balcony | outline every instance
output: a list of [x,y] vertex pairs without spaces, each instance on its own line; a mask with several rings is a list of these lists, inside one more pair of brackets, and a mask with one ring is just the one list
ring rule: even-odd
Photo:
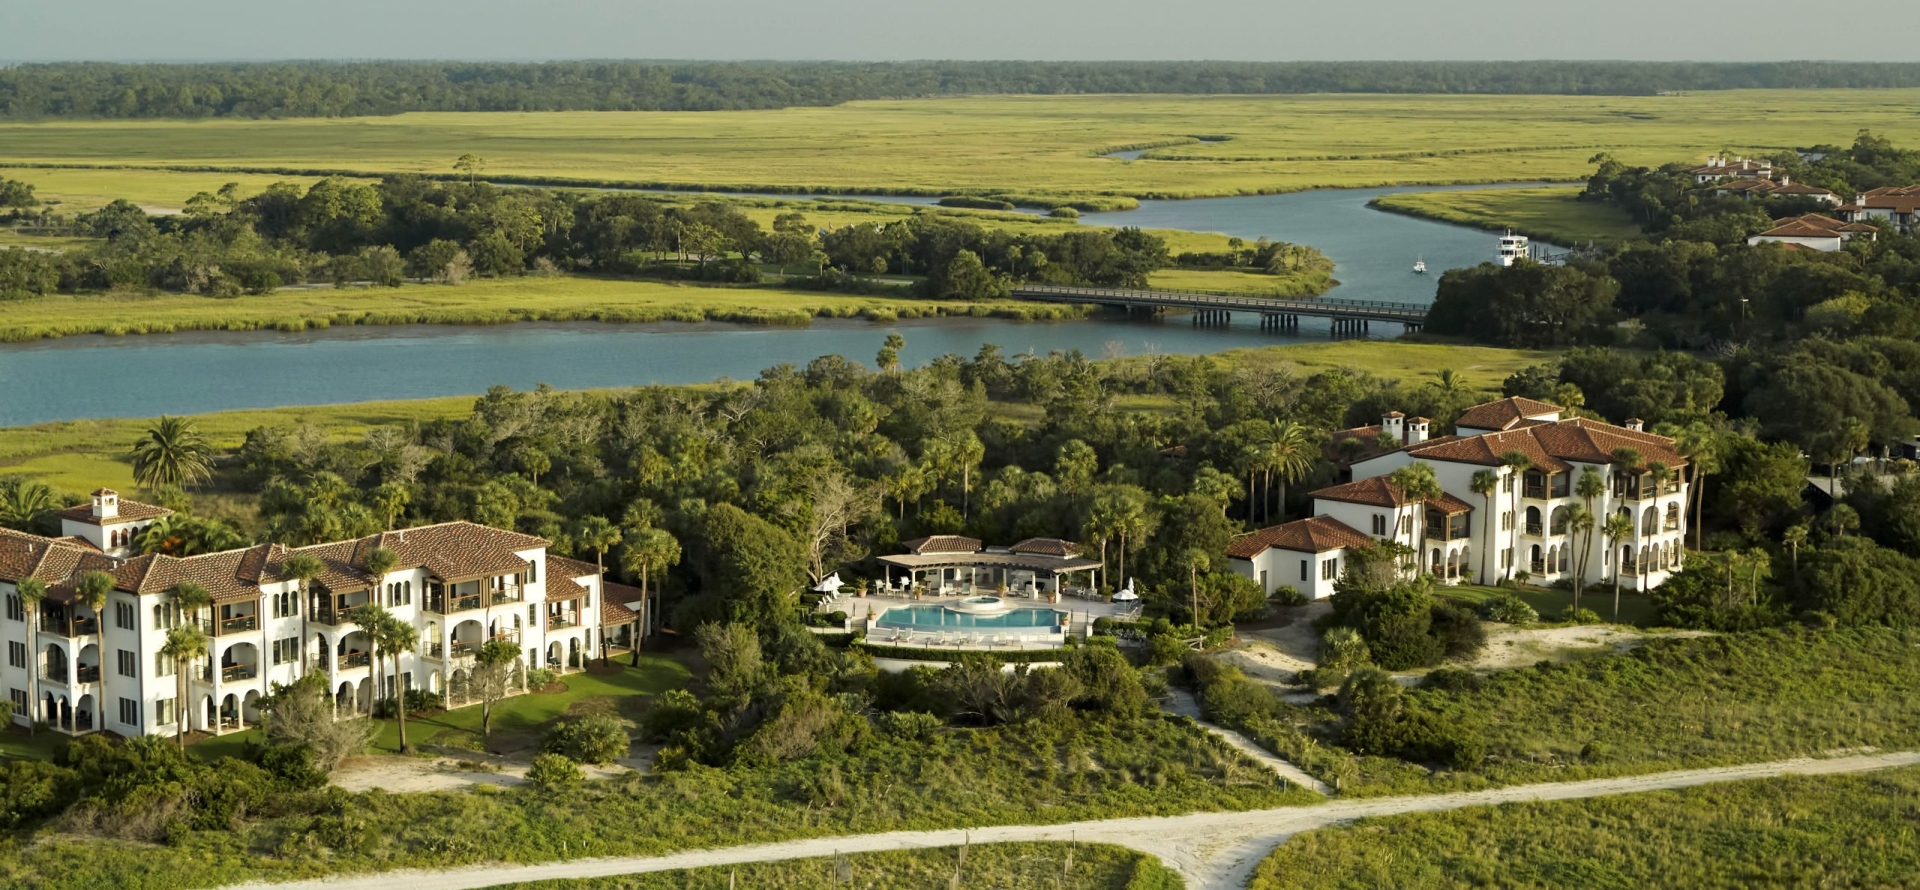
[[98,621],[92,617],[70,619],[58,614],[42,614],[40,624],[39,632],[72,638],[92,636],[98,632]]
[[1545,500],[1547,495],[1547,490],[1545,484],[1534,484],[1530,483],[1523,486],[1523,497],[1527,498]]
[[82,665],[76,668],[76,682],[80,684],[94,683],[100,681],[100,669],[98,665]]
[[1547,567],[1544,560],[1532,560],[1530,567],[1530,572],[1534,575],[1543,575],[1547,572]]
[[358,603],[351,605],[343,606],[323,605],[314,612],[313,620],[318,623],[331,626],[345,626],[353,623],[353,613],[364,607],[367,603]]
[[483,641],[476,640],[466,641],[457,640],[452,643],[451,648],[454,657],[470,657],[475,655]]
[[223,682],[235,682],[253,679],[259,675],[258,666],[254,664],[234,664],[230,665],[223,665],[221,669],[221,678]]
[[253,631],[259,629],[258,614],[227,618],[220,620],[217,625],[216,635],[223,635]]
[[547,630],[556,630],[581,626],[577,615],[552,615],[547,617]]
[[341,669],[349,669],[367,667],[371,664],[371,654],[364,652],[351,652],[339,658]]
[[443,659],[445,650],[444,644],[438,642],[423,642],[419,648],[419,656],[439,660]]
[[1539,537],[1543,535],[1544,529],[1543,523],[1539,522],[1526,522],[1524,528],[1524,533],[1529,536]]

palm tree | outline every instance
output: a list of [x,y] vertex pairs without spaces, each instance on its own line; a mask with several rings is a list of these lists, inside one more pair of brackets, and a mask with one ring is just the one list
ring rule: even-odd
[[1273,437],[1266,445],[1266,465],[1271,479],[1278,483],[1275,504],[1280,520],[1284,521],[1287,486],[1304,478],[1322,457],[1312,433],[1306,426],[1292,421],[1285,421],[1276,425]]
[[1586,519],[1583,527],[1574,529],[1580,540],[1580,566],[1576,571],[1574,597],[1576,604],[1587,579],[1587,569],[1590,565],[1590,555],[1594,532],[1598,523],[1595,502],[1606,494],[1608,486],[1604,473],[1593,466],[1585,467],[1574,485],[1575,494],[1581,498]]
[[1845,537],[1847,529],[1857,527],[1860,521],[1859,514],[1851,505],[1844,503],[1836,503],[1828,510],[1827,517],[1828,524],[1833,528],[1837,536]]
[[279,575],[297,582],[300,601],[298,605],[302,628],[300,646],[302,676],[309,671],[307,652],[309,644],[308,621],[313,605],[309,597],[309,582],[324,571],[324,566],[319,559],[309,554],[297,553],[287,559],[280,567]]
[[1675,447],[1688,463],[1689,503],[1687,507],[1694,521],[1695,529],[1695,551],[1703,550],[1703,522],[1701,508],[1704,502],[1704,478],[1720,469],[1719,437],[1712,428],[1703,422],[1696,421],[1683,428],[1668,430],[1668,434],[1675,440]]
[[77,599],[93,611],[95,616],[100,692],[96,705],[95,730],[105,729],[105,704],[108,698],[105,679],[108,674],[104,633],[106,624],[103,612],[115,583],[113,576],[101,571],[89,571],[82,575],[76,589]]
[[1475,472],[1471,478],[1470,487],[1473,492],[1482,496],[1485,511],[1482,518],[1482,526],[1486,540],[1486,547],[1482,550],[1481,567],[1479,579],[1483,584],[1490,576],[1486,570],[1488,554],[1494,548],[1493,529],[1495,519],[1492,508],[1492,501],[1499,485],[1499,474],[1495,470],[1484,469]]
[[663,570],[679,563],[682,555],[681,547],[673,535],[664,530],[647,526],[632,530],[628,535],[622,557],[623,567],[630,577],[639,577],[642,596],[641,625],[636,632],[631,652],[633,666],[637,666],[642,639],[649,628],[654,611],[649,590],[649,578],[653,570]]
[[371,505],[383,519],[387,530],[392,530],[397,523],[399,517],[411,501],[411,491],[406,485],[396,482],[385,482],[378,486],[370,493]]
[[1569,529],[1575,538],[1583,543],[1576,560],[1573,593],[1573,604],[1577,611],[1589,564],[1592,538],[1597,522],[1595,515],[1583,506],[1578,504],[1568,507],[1568,519]]
[[[1635,526],[1632,516],[1616,512],[1607,519],[1601,529],[1608,546],[1610,554],[1618,555],[1619,546],[1621,542],[1632,537]],[[1619,613],[1620,577],[1624,568],[1625,558],[1613,559],[1614,570],[1613,575],[1614,610],[1616,622]]]
[[1425,507],[1428,502],[1440,499],[1444,493],[1439,484],[1432,465],[1423,461],[1418,461],[1393,471],[1388,478],[1389,484],[1411,503],[1418,520],[1415,529],[1410,529],[1409,544],[1415,552],[1415,571],[1417,575],[1424,561],[1420,557],[1420,540],[1425,530]]
[[366,605],[353,609],[350,618],[351,622],[369,638],[370,660],[373,670],[376,691],[373,699],[376,704],[384,691],[384,671],[383,626],[392,616],[377,599],[371,599]]
[[175,666],[176,684],[176,705],[177,741],[180,748],[184,751],[184,736],[187,729],[188,673],[194,662],[209,655],[208,638],[196,623],[181,623],[168,630],[165,642],[159,651],[162,656],[171,660]]
[[22,531],[30,531],[31,527],[38,518],[58,508],[58,500],[51,488],[43,483],[12,477],[0,481],[0,526]]
[[1783,543],[1790,549],[1793,570],[1798,578],[1798,548],[1807,540],[1809,533],[1809,527],[1803,522],[1791,526],[1783,532]]
[[1117,499],[1118,512],[1115,516],[1115,531],[1119,539],[1119,550],[1117,561],[1119,572],[1119,582],[1124,585],[1126,578],[1126,552],[1129,539],[1140,540],[1150,533],[1156,524],[1143,499],[1126,492]]
[[409,752],[405,726],[407,685],[402,667],[402,655],[413,652],[418,648],[419,634],[417,629],[411,622],[389,613],[378,625],[373,634],[379,641],[377,647],[384,655],[393,659],[392,675],[396,682],[396,714],[399,750],[403,754]]
[[1119,497],[1110,492],[1102,492],[1093,498],[1082,526],[1082,535],[1087,540],[1097,542],[1099,548],[1101,581],[1103,586],[1111,586],[1107,550],[1109,541],[1118,536],[1118,518],[1122,510]]
[[1198,605],[1198,595],[1197,574],[1199,570],[1210,566],[1211,558],[1204,549],[1195,547],[1186,549],[1181,555],[1180,563],[1188,569],[1190,577],[1190,596],[1193,626],[1201,629],[1204,625]]
[[201,609],[210,609],[213,603],[211,593],[204,587],[196,583],[188,581],[177,584],[167,591],[168,600],[183,617],[185,621],[201,629],[203,633],[211,631],[211,624],[202,622],[198,616]]
[[[46,582],[36,578],[22,578],[16,584],[16,589],[24,604],[30,660],[28,666],[28,689],[30,709],[37,710],[40,706],[37,682],[40,671],[40,655],[37,645],[37,633],[41,618],[40,605],[48,593]],[[34,726],[39,722],[30,710],[29,719],[29,734],[34,733]]]
[[575,541],[582,547],[594,550],[596,557],[596,566],[603,576],[604,570],[603,560],[605,552],[620,542],[620,531],[605,517],[590,515],[579,521],[574,532]]
[[131,448],[134,478],[139,484],[150,489],[167,487],[187,487],[209,480],[212,474],[213,448],[188,418],[162,416]]
[[1517,539],[1519,519],[1518,502],[1521,493],[1524,473],[1533,467],[1533,462],[1525,453],[1515,450],[1504,453],[1500,459],[1507,472],[1507,482],[1511,485],[1510,512],[1514,518],[1516,527],[1510,531],[1509,546],[1517,549]]

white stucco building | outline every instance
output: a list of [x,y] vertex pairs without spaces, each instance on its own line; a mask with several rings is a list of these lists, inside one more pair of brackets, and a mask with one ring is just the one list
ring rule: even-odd
[[[323,673],[341,708],[364,712],[376,701],[369,637],[352,622],[354,610],[376,602],[420,631],[417,652],[403,655],[398,679],[387,659],[383,699],[400,687],[462,696],[475,651],[487,639],[511,640],[523,653],[513,670],[520,677],[528,667],[576,668],[592,655],[604,632],[630,633],[636,615],[621,601],[631,589],[606,586],[594,565],[548,554],[545,539],[466,522],[442,523],[301,548],[269,544],[197,556],[131,555],[135,533],[169,511],[102,489],[91,503],[62,513],[64,537],[54,539],[0,529],[0,635],[8,650],[0,681],[15,706],[16,722],[36,720],[73,734],[108,729],[125,736],[175,732],[178,708],[188,707],[190,728],[218,732],[244,728],[258,719],[257,703],[275,683],[290,684],[307,672]],[[174,663],[159,654],[170,628],[187,619],[170,594],[185,581],[209,590],[214,605],[199,616],[211,656],[190,669],[186,702],[180,702]],[[115,583],[99,616],[77,597],[81,578],[97,570]],[[294,554],[313,555],[324,568],[301,597],[299,582],[281,573]],[[35,612],[22,601],[17,584],[28,577],[45,582],[49,591]],[[398,558],[392,570],[376,577],[367,570],[367,555],[381,547]]]
[[[1267,592],[1292,585],[1316,599],[1328,594],[1350,549],[1389,539],[1415,549],[1418,569],[1447,581],[1491,583],[1524,572],[1537,584],[1573,576],[1583,546],[1587,547],[1587,583],[1609,581],[1619,566],[1624,588],[1643,590],[1659,585],[1682,562],[1686,501],[1685,462],[1670,439],[1644,432],[1638,419],[1619,426],[1584,418],[1561,419],[1561,407],[1523,398],[1511,398],[1470,408],[1455,422],[1456,434],[1431,439],[1389,414],[1379,429],[1406,431],[1401,446],[1351,463],[1353,481],[1312,492],[1314,516],[1236,538],[1227,551],[1234,570],[1260,581]],[[1444,495],[1423,504],[1409,499],[1386,479],[1393,471],[1416,462],[1430,464]],[[1592,511],[1599,525],[1616,513],[1633,519],[1633,534],[1612,546],[1596,527],[1590,544],[1572,532],[1569,510],[1578,504]],[[1604,489],[1589,503],[1577,494],[1577,480],[1586,473],[1598,473]],[[1497,485],[1490,497],[1473,491],[1473,476],[1482,470],[1494,473]],[[1667,477],[1656,486],[1654,467],[1665,467]],[[1310,557],[1320,569],[1303,571],[1299,564]],[[1620,461],[1630,452],[1639,457],[1631,467]]]

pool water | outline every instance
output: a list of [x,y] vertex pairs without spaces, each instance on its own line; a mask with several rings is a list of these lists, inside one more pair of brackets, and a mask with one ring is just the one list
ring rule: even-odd
[[941,604],[917,604],[890,608],[882,613],[876,623],[879,627],[901,629],[928,630],[952,629],[996,630],[1057,629],[1061,623],[1061,613],[1053,609],[1024,607],[997,614],[970,614],[954,611]]

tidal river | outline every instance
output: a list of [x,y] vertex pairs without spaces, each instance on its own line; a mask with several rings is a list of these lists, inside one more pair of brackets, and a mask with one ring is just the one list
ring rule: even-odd
[[[540,383],[571,389],[750,378],[766,367],[835,353],[870,363],[888,331],[899,331],[908,342],[902,359],[916,365],[948,353],[970,356],[990,342],[1007,354],[1077,349],[1088,355],[1213,352],[1232,348],[1326,339],[1326,322],[1306,319],[1295,337],[1261,332],[1250,315],[1225,328],[1192,328],[1181,315],[1156,322],[1104,318],[1076,322],[1028,323],[988,319],[909,320],[886,325],[862,321],[819,321],[803,329],[721,324],[523,324],[482,327],[446,326],[353,327],[301,333],[189,333],[112,338],[92,336],[0,346],[0,427],[96,417],[142,417],[235,409],[474,394],[499,383],[522,389]],[[1485,232],[1375,211],[1364,206],[1376,195],[1433,189],[1390,188],[1180,201],[1147,201],[1132,212],[1086,215],[1085,223],[1224,232],[1251,240],[1261,236],[1316,246],[1336,261],[1337,297],[1423,303],[1431,301],[1439,270],[1491,260],[1496,238]],[[1414,260],[1424,259],[1434,274],[1412,275]]]

